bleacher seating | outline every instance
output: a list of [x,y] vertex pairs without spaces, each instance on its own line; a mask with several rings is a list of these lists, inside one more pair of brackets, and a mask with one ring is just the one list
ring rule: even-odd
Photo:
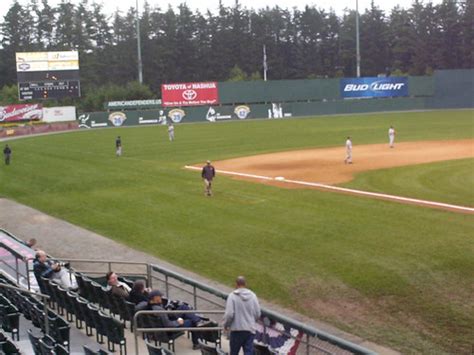
[[[124,299],[113,294],[105,287],[93,280],[83,273],[78,272],[74,272],[74,275],[78,284],[79,290],[79,295],[88,301],[99,306],[103,310],[107,310],[112,314],[119,317],[125,327],[127,326],[126,322],[130,322],[130,330],[133,331],[133,326],[132,322],[135,311],[134,308],[134,304],[129,302]],[[134,283],[130,280],[120,277],[120,281],[124,282],[131,286]]]
[[278,354],[278,352],[277,352],[265,345],[254,343],[254,354],[257,355],[267,355]]
[[21,353],[17,346],[7,337],[4,333],[0,332],[0,354],[13,355],[20,355]]
[[[78,329],[85,327],[86,335],[94,336],[99,344],[104,344],[106,339],[108,351],[114,352],[117,344],[121,355],[127,353],[124,330],[126,324],[130,323],[130,330],[133,331],[133,319],[135,311],[135,305],[111,293],[108,289],[84,274],[75,272],[76,279],[79,287],[78,292],[65,289],[53,280],[47,279],[42,280],[43,289],[50,298],[48,302],[49,309],[46,315],[43,303],[35,296],[22,293],[16,290],[5,288],[0,288],[0,325],[12,334],[12,338],[19,338],[18,330],[20,313],[37,328],[42,331],[43,335],[39,336],[30,331],[28,335],[35,354],[51,353],[66,354],[70,351],[70,323],[75,323]],[[175,349],[174,340],[185,333],[184,332],[161,332],[147,333],[145,337],[154,348],[161,349],[161,354],[172,354]],[[157,316],[151,318],[143,317],[142,322],[139,326],[143,328],[157,328],[164,327]],[[9,279],[0,275],[0,282],[15,286]],[[220,336],[220,332],[208,332],[211,339],[206,340],[215,341],[215,335]],[[45,337],[46,331],[45,321],[47,316],[49,326],[49,335]],[[15,355],[15,346],[12,342],[13,348],[8,351]],[[106,354],[105,350],[97,350],[96,354]],[[163,343],[167,344],[168,349],[160,348]],[[131,285],[131,280],[121,279]],[[1,347],[3,343],[0,342],[0,353],[4,352]]]
[[[12,339],[19,340],[18,327],[19,329],[19,313],[17,308],[10,303],[13,302],[18,305],[25,318],[31,321],[34,326],[41,329],[44,335],[46,332],[45,319],[46,315],[44,311],[43,304],[31,295],[23,294],[15,290],[6,288],[0,288],[0,307],[4,309],[0,311],[2,322],[2,327],[4,319],[10,319],[8,325],[4,329],[12,332]],[[69,351],[70,333],[70,326],[65,320],[52,310],[48,310],[49,335],[54,342],[54,345],[58,344]],[[0,282],[7,284],[12,285],[10,281],[0,275]],[[14,314],[7,311],[7,308],[16,310],[14,318],[9,315]],[[13,308],[9,306],[5,306],[8,302]],[[29,333],[31,342],[31,337]]]
[[[166,332],[160,331],[161,332],[156,332],[144,334],[146,340],[155,342],[155,345],[164,343],[167,344],[169,350],[175,351],[175,340],[185,334],[181,331]],[[136,325],[140,328],[164,328],[161,318],[155,316],[151,314],[144,314],[137,318],[138,325]]]
[[83,346],[84,351],[85,355],[106,355],[110,354],[108,352],[101,349],[93,349],[92,347],[88,346]]
[[[95,330],[96,339],[99,344],[104,344],[104,337],[107,338],[108,351],[115,351],[115,345],[119,345],[120,354],[126,354],[126,341],[124,333],[124,326],[121,322],[102,311],[95,303],[81,297],[73,291],[66,290],[56,283],[51,282],[44,282],[45,287],[58,311],[65,315],[67,320],[71,322],[75,321],[78,328],[82,328],[84,322],[86,327],[86,333],[89,337],[93,335],[93,330]],[[101,300],[101,293],[98,291],[103,287],[83,275],[79,275],[77,279],[80,287],[84,282],[91,287],[86,291],[80,289],[81,294],[92,296],[92,300],[99,301],[98,305],[105,305]],[[61,326],[56,328],[61,330]]]
[[172,355],[175,353],[167,349],[163,348],[159,346],[154,345],[151,343],[147,341],[146,340],[146,344],[148,351],[149,355]]
[[19,340],[19,321],[20,313],[17,307],[13,305],[9,299],[2,295],[0,295],[0,323],[3,330],[10,332],[13,340]]
[[199,343],[200,348],[201,352],[202,355],[227,355],[227,353],[220,348],[215,346],[211,346],[205,343],[200,340]]

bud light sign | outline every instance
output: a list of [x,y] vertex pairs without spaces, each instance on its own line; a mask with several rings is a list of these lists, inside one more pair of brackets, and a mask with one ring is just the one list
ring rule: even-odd
[[365,78],[358,78],[340,79],[340,93],[342,98],[353,98],[376,97],[393,97],[408,96],[408,77],[388,77],[384,78],[376,77],[367,77]]

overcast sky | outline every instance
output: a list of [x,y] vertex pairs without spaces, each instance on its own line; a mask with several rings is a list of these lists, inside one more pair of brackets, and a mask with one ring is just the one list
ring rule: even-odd
[[[268,6],[272,7],[277,5],[283,8],[290,8],[295,7],[302,8],[306,5],[315,5],[319,8],[328,10],[332,7],[337,14],[341,14],[345,8],[355,8],[356,0],[260,0],[238,0],[243,7],[258,9]],[[214,12],[218,6],[219,0],[147,0],[153,6],[159,6],[166,9],[169,3],[175,7],[181,3],[186,2],[190,8],[194,10],[198,8],[202,11],[209,9]],[[97,0],[98,3],[102,3],[107,13],[112,13],[118,8],[125,11],[130,7],[135,5],[135,0]],[[412,0],[374,0],[376,5],[384,10],[389,11],[398,4],[405,9],[411,6]],[[8,10],[13,2],[13,0],[0,0],[0,16],[2,20]],[[359,0],[359,8],[361,12],[370,6],[371,0]],[[221,0],[225,6],[231,6],[235,4],[235,0]],[[48,0],[49,5],[56,5],[61,0]],[[28,0],[17,0],[22,4],[28,3]],[[432,0],[436,4],[442,0]],[[71,0],[72,3],[78,3],[78,0]],[[142,5],[145,0],[138,0]]]

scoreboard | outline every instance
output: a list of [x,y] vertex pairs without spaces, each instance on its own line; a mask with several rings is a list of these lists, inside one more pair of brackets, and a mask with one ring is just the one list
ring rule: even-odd
[[44,99],[52,98],[57,99],[67,97],[80,97],[80,80],[66,80],[64,81],[54,81],[32,82],[24,82],[18,83],[19,89],[19,100]]
[[67,97],[80,97],[79,58],[77,51],[61,51],[57,52],[16,52],[16,64],[19,98],[20,100],[41,99],[59,99]]

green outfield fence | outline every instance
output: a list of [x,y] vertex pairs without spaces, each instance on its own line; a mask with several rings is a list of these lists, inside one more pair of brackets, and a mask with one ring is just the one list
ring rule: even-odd
[[[461,70],[439,70],[434,72],[433,76],[408,76],[408,87],[409,93],[408,97],[388,98],[342,99],[339,92],[339,79],[292,80],[268,81],[222,82],[218,83],[220,104],[213,107],[215,113],[212,118],[208,113],[210,106],[165,108],[150,110],[133,110],[81,113],[78,118],[80,128],[114,127],[113,115],[119,112],[124,119],[114,126],[147,125],[165,123],[171,119],[176,123],[207,121],[214,122],[239,119],[268,118],[274,103],[280,103],[283,117],[309,116],[376,112],[468,108],[474,108],[474,69],[469,69]],[[244,115],[238,114],[243,110],[247,113]]]

